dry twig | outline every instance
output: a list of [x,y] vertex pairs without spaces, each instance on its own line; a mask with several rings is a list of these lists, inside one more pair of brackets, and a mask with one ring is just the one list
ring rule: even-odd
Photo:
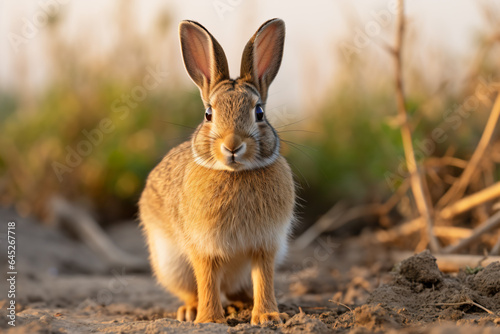
[[459,214],[467,211],[477,206],[494,199],[500,197],[500,182],[498,182],[493,185],[460,200],[449,206],[444,208],[440,213],[440,217],[444,219],[450,219]]
[[490,255],[500,255],[500,236],[497,241],[491,250]]
[[385,203],[380,205],[376,204],[356,206],[348,209],[345,208],[345,202],[337,202],[332,208],[295,240],[294,245],[297,249],[304,249],[314,241],[320,234],[328,231],[331,232],[343,226],[347,223],[360,218],[370,216],[377,216],[387,215],[399,201],[401,197],[405,194],[409,187],[409,182],[405,179],[397,190]]
[[395,68],[396,93],[398,112],[398,116],[401,120],[401,132],[407,167],[410,175],[412,191],[416,202],[419,213],[426,223],[427,233],[430,249],[434,252],[438,252],[440,247],[436,237],[434,236],[432,228],[433,224],[432,217],[432,207],[428,197],[425,192],[426,187],[416,161],[412,139],[412,131],[408,119],[406,108],[404,89],[402,76],[402,54],[403,38],[405,26],[404,9],[404,0],[399,0],[396,41],[393,52]]
[[475,302],[471,299],[468,296],[465,301],[461,302],[451,303],[436,303],[433,305],[440,306],[449,306],[468,305],[473,305],[479,308],[480,308],[490,314],[495,314],[495,313],[479,304]]
[[434,230],[435,235],[440,238],[453,239],[462,239],[467,238],[473,234],[472,230],[467,228],[451,226],[434,226],[433,230]]
[[391,229],[387,230],[380,230],[375,233],[375,238],[376,236],[377,241],[384,243],[392,242],[400,237],[409,235],[414,233],[420,230],[425,226],[425,221],[424,223],[420,217],[415,219],[414,219],[397,226]]
[[[421,229],[425,227],[425,223],[419,218],[406,222],[396,227],[389,230],[381,230],[376,232],[375,234],[377,241],[384,243],[389,243],[401,238],[406,237],[421,230]],[[469,237],[472,233],[471,229],[464,228],[451,226],[434,226],[433,231],[436,237],[447,239],[461,239]]]
[[94,219],[85,211],[73,205],[64,199],[59,197],[55,197],[50,201],[50,205],[56,219],[65,222],[93,251],[102,256],[105,261],[112,266],[122,266],[134,270],[138,270],[142,271],[147,270],[149,266],[147,261],[125,252],[117,247],[109,238]]
[[462,196],[470,182],[480,163],[483,158],[486,151],[489,146],[500,117],[500,94],[498,94],[494,105],[484,130],[480,140],[467,166],[461,175],[459,180],[452,185],[452,186],[439,201],[437,205],[438,207],[442,207],[456,200]]
[[485,222],[473,230],[473,232],[471,236],[467,238],[462,240],[458,243],[454,245],[450,245],[443,250],[443,253],[448,254],[456,252],[468,246],[472,243],[480,238],[484,234],[500,226],[500,212],[498,212],[492,216]]
[[467,166],[467,161],[457,158],[450,156],[445,156],[441,157],[429,157],[424,163],[426,166],[431,167],[442,167],[451,166],[463,169]]
[[[310,244],[322,233],[332,228],[332,223],[336,221],[346,210],[346,205],[344,201],[339,201],[326,213],[322,216],[310,227],[302,234],[296,239],[293,246],[300,250],[306,248]],[[336,224],[337,227],[341,224]]]
[[329,302],[335,303],[346,308],[351,312],[353,312],[353,311],[350,307],[343,303],[333,300],[329,300]]

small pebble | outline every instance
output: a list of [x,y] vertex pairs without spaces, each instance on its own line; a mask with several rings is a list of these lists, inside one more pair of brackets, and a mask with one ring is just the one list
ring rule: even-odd
[[45,316],[40,317],[39,321],[42,323],[49,324],[51,322],[52,318],[52,317],[48,315],[43,315]]

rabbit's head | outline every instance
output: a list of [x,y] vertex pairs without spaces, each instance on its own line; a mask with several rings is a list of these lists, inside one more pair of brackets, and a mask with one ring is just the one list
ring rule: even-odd
[[275,77],[280,67],[283,51],[285,31],[284,22],[278,18],[266,22],[261,26],[247,44],[243,52],[240,77],[232,80],[229,76],[229,69],[224,51],[214,37],[199,23],[192,21],[184,21],[180,23],[179,30],[182,54],[187,72],[199,89],[205,106],[205,118],[192,137],[192,151],[195,161],[200,165],[213,169],[236,171],[260,168],[273,163],[279,156],[280,144],[278,135],[266,118],[265,105],[269,86]]

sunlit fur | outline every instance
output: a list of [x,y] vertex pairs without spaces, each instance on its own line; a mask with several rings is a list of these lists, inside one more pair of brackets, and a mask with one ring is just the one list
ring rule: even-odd
[[[287,316],[279,313],[273,290],[274,266],[286,252],[287,240],[294,217],[295,191],[291,170],[285,159],[279,153],[279,137],[267,120],[258,122],[255,118],[255,107],[258,103],[265,105],[260,91],[246,80],[222,78],[208,90],[202,84],[209,81],[197,72],[192,75],[193,68],[187,68],[191,76],[197,79],[205,104],[212,107],[212,121],[200,124],[190,140],[172,149],[154,169],[149,176],[139,203],[141,220],[148,242],[150,258],[154,273],[161,284],[184,301],[185,305],[178,310],[178,319],[200,322],[219,322],[224,320],[220,294],[224,293],[228,298],[255,299],[251,323],[256,324],[270,320],[279,321]],[[232,149],[238,146],[244,147],[244,153],[234,158],[221,150],[222,144]],[[257,33],[266,29],[267,24],[280,33],[284,26],[281,20],[271,20],[262,26]],[[181,23],[196,31],[187,34],[206,34],[192,22]],[[192,52],[189,44],[184,46],[186,52]],[[190,65],[198,63],[193,55]],[[204,40],[207,44],[213,36],[209,35]],[[220,50],[211,54],[222,54]]]

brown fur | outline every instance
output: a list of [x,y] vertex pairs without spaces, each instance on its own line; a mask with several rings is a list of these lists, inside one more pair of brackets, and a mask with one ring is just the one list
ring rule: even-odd
[[[228,296],[250,296],[253,281],[254,306],[252,316],[252,324],[285,319],[285,315],[279,314],[273,288],[275,259],[284,251],[293,218],[295,195],[292,173],[285,159],[279,155],[279,137],[267,120],[257,122],[254,113],[257,104],[264,104],[268,86],[276,74],[282,53],[264,59],[265,67],[257,67],[243,79],[230,80],[225,69],[218,68],[227,66],[224,54],[216,40],[199,24],[185,20],[180,27],[182,50],[187,71],[200,89],[204,103],[213,109],[212,122],[203,122],[194,133],[192,139],[171,150],[149,176],[139,203],[141,220],[148,242],[153,270],[159,282],[185,302],[178,312],[178,319],[199,322],[219,322],[224,320],[221,292]],[[263,25],[252,39],[259,41],[259,35],[268,36],[261,43],[275,49],[275,43],[282,44],[284,26],[281,20],[274,19]],[[259,73],[268,76],[266,85],[255,86],[250,79]],[[254,50],[254,54],[265,54],[267,50]],[[239,147],[241,154],[235,153]]]

